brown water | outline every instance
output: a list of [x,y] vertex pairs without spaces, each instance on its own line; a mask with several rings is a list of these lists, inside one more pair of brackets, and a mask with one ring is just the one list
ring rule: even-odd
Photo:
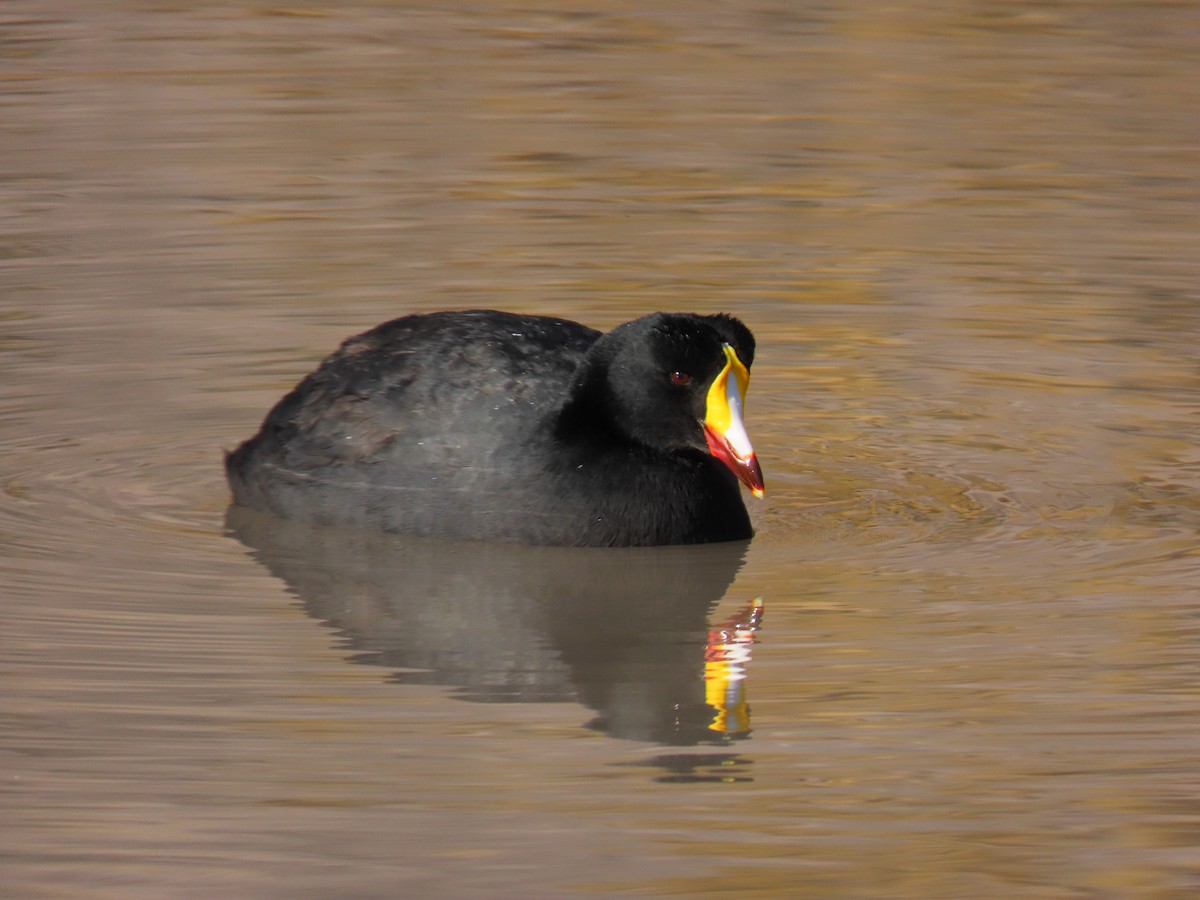
[[[1200,891],[1200,115],[1200,7],[1190,3],[632,4],[229,4],[9,1],[0,12],[0,890],[17,898],[526,896],[1193,897]],[[251,433],[268,406],[343,337],[404,312],[480,305],[569,316],[605,328],[652,309],[735,310],[760,338],[747,416],[769,484],[750,546],[591,553],[472,547],[312,533],[226,518],[220,452]]]

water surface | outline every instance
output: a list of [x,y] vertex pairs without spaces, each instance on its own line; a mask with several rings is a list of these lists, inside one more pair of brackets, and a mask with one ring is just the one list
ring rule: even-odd
[[[661,4],[240,5],[14,2],[0,10],[0,677],[0,887],[20,897],[562,896],[1192,897],[1199,889],[1200,360],[1198,10],[1177,3],[749,4],[688,10]],[[747,417],[769,481],[750,546],[595,552],[480,547],[282,528],[228,514],[219,454],[253,432],[268,406],[343,338],[403,312],[477,306],[564,315],[606,328],[656,308],[738,312],[760,338]]]

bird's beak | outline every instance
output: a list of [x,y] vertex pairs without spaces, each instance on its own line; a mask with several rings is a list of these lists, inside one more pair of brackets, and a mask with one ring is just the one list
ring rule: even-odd
[[727,362],[712,384],[707,395],[704,429],[710,453],[724,464],[748,487],[755,497],[762,498],[765,494],[762,472],[742,421],[742,407],[749,380],[749,373],[729,344],[722,344]]

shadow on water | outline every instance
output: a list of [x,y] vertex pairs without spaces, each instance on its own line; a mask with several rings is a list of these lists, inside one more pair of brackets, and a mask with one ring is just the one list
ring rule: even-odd
[[284,581],[310,615],[336,629],[353,651],[352,661],[391,668],[394,682],[453,686],[456,698],[476,702],[579,702],[598,714],[587,726],[615,737],[677,746],[724,742],[750,736],[744,667],[763,615],[761,601],[748,601],[729,619],[711,624],[709,618],[743,563],[747,542],[703,546],[604,550],[459,543],[303,525],[232,507],[226,518],[227,527],[270,572]]
[[657,756],[645,761],[620,763],[615,765],[647,767],[660,770],[661,774],[654,777],[655,782],[677,784],[716,783],[748,783],[754,780],[750,774],[752,761],[738,754],[728,753],[676,753]]

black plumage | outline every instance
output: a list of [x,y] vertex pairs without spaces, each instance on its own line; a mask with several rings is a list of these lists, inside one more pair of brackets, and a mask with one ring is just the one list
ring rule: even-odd
[[550,545],[625,546],[698,543],[749,538],[752,532],[733,469],[712,455],[704,424],[711,411],[710,387],[729,367],[731,353],[749,370],[754,354],[754,337],[733,316],[654,313],[605,333],[562,319],[478,310],[405,316],[349,339],[269,412],[259,433],[226,457],[227,472],[236,503],[294,519],[440,537]]

